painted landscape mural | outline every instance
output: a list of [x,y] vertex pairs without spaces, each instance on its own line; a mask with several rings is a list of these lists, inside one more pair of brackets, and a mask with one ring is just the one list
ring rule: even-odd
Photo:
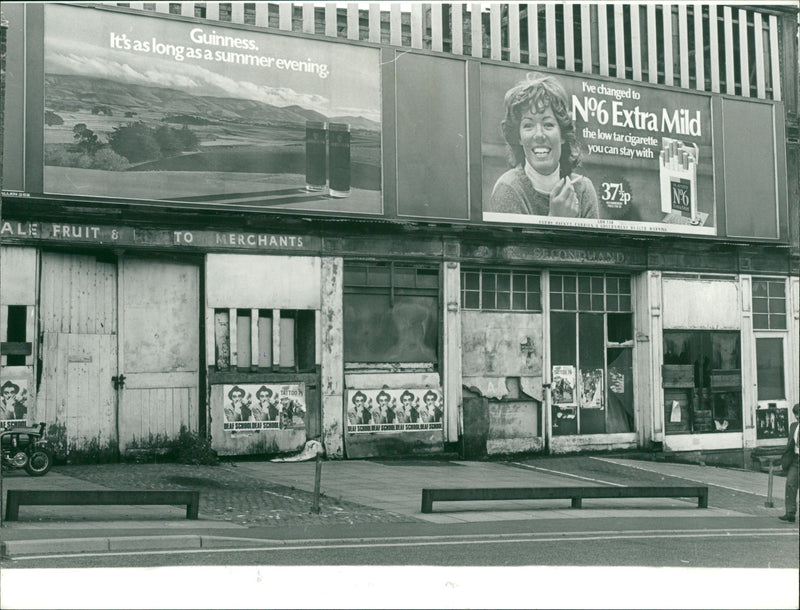
[[[45,6],[45,192],[55,194],[169,201],[206,206],[229,206],[381,214],[381,136],[379,50],[146,16],[135,16],[81,7],[49,5]],[[81,31],[80,43],[70,34],[78,26]]]

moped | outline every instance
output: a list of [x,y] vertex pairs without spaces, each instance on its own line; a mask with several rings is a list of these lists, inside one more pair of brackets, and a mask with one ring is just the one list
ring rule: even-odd
[[52,468],[54,458],[53,452],[44,438],[46,423],[42,422],[37,425],[7,428],[0,428],[0,446],[2,450],[2,467],[3,471],[18,468],[24,468],[30,476],[43,476]]

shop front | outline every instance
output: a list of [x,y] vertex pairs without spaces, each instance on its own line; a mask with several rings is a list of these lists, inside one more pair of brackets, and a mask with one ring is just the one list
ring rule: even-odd
[[207,254],[206,259],[206,297],[205,301],[206,355],[208,366],[210,436],[213,448],[221,455],[242,454],[272,454],[300,451],[308,439],[320,437],[320,348],[321,258],[312,257],[248,254]]
[[551,431],[551,450],[556,453],[582,448],[615,448],[636,446],[636,416],[634,408],[634,306],[633,283],[630,275],[614,273],[552,271],[549,275],[549,296]]
[[342,301],[343,320],[344,404],[344,441],[346,456],[351,458],[437,453],[443,452],[445,412],[442,379],[443,359],[441,353],[442,321],[440,298],[440,265],[427,263],[370,262],[346,260],[344,264]]
[[710,274],[700,275],[664,273],[661,279],[663,322],[660,379],[662,411],[659,415],[664,427],[664,450],[669,451],[699,451],[744,449],[746,436],[753,428],[753,411],[744,407],[749,397],[747,380],[743,376],[743,346],[748,335],[742,329],[742,287],[736,275]]

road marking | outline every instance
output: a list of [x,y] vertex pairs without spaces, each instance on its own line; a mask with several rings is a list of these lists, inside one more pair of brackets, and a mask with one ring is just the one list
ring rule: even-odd
[[518,466],[522,468],[546,472],[563,476],[570,477],[593,482],[605,485],[624,487],[625,485],[582,476],[553,470],[540,467],[532,466],[527,464],[515,462],[511,462],[511,464]]
[[605,535],[583,535],[559,536],[552,534],[547,537],[526,537],[498,540],[421,540],[417,541],[366,543],[361,542],[340,544],[304,544],[269,546],[245,548],[198,549],[102,552],[36,555],[11,558],[12,561],[120,556],[192,554],[213,554],[237,552],[298,551],[311,550],[373,548],[481,545],[492,544],[513,544],[524,543],[597,541],[648,539],[681,539],[764,537],[796,537],[798,532],[778,528],[765,530],[736,530],[702,531],[698,533],[683,533],[668,531],[656,533],[640,532],[609,536]]
[[765,495],[757,492],[741,489],[717,483],[712,483],[688,477],[689,476],[665,473],[651,468],[646,468],[642,466],[634,465],[625,463],[621,463],[612,459],[590,456],[590,459],[593,459],[618,465],[640,470],[647,472],[678,478],[694,482],[730,490],[742,493],[766,497]]

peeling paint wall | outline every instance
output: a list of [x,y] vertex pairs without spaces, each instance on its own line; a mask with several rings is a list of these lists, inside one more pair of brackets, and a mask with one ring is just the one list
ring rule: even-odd
[[321,347],[321,388],[322,410],[322,440],[328,458],[344,458],[344,412],[343,317],[342,301],[343,287],[343,260],[339,258],[323,258],[321,264],[321,314],[320,329],[322,342]]
[[693,280],[663,277],[663,329],[701,329],[720,330],[724,329],[739,330],[741,326],[739,287],[736,281],[708,280]]
[[319,309],[321,297],[320,287],[321,259],[314,257],[230,254],[208,254],[207,259],[207,304],[211,307],[236,308],[299,309]]
[[637,447],[636,439],[630,433],[614,434],[579,436],[553,436],[550,443],[550,452],[554,454],[570,453],[574,453],[582,451],[613,450],[632,449]]
[[462,311],[461,321],[462,337],[462,382],[464,391],[470,393],[470,404],[467,410],[465,398],[464,435],[470,438],[473,452],[485,451],[487,455],[541,450],[543,446],[541,426],[543,333],[542,314]]
[[488,405],[489,425],[487,443],[487,455],[541,450],[543,446],[543,439],[539,430],[540,412],[540,403],[533,401],[505,401],[501,402],[489,401]]

